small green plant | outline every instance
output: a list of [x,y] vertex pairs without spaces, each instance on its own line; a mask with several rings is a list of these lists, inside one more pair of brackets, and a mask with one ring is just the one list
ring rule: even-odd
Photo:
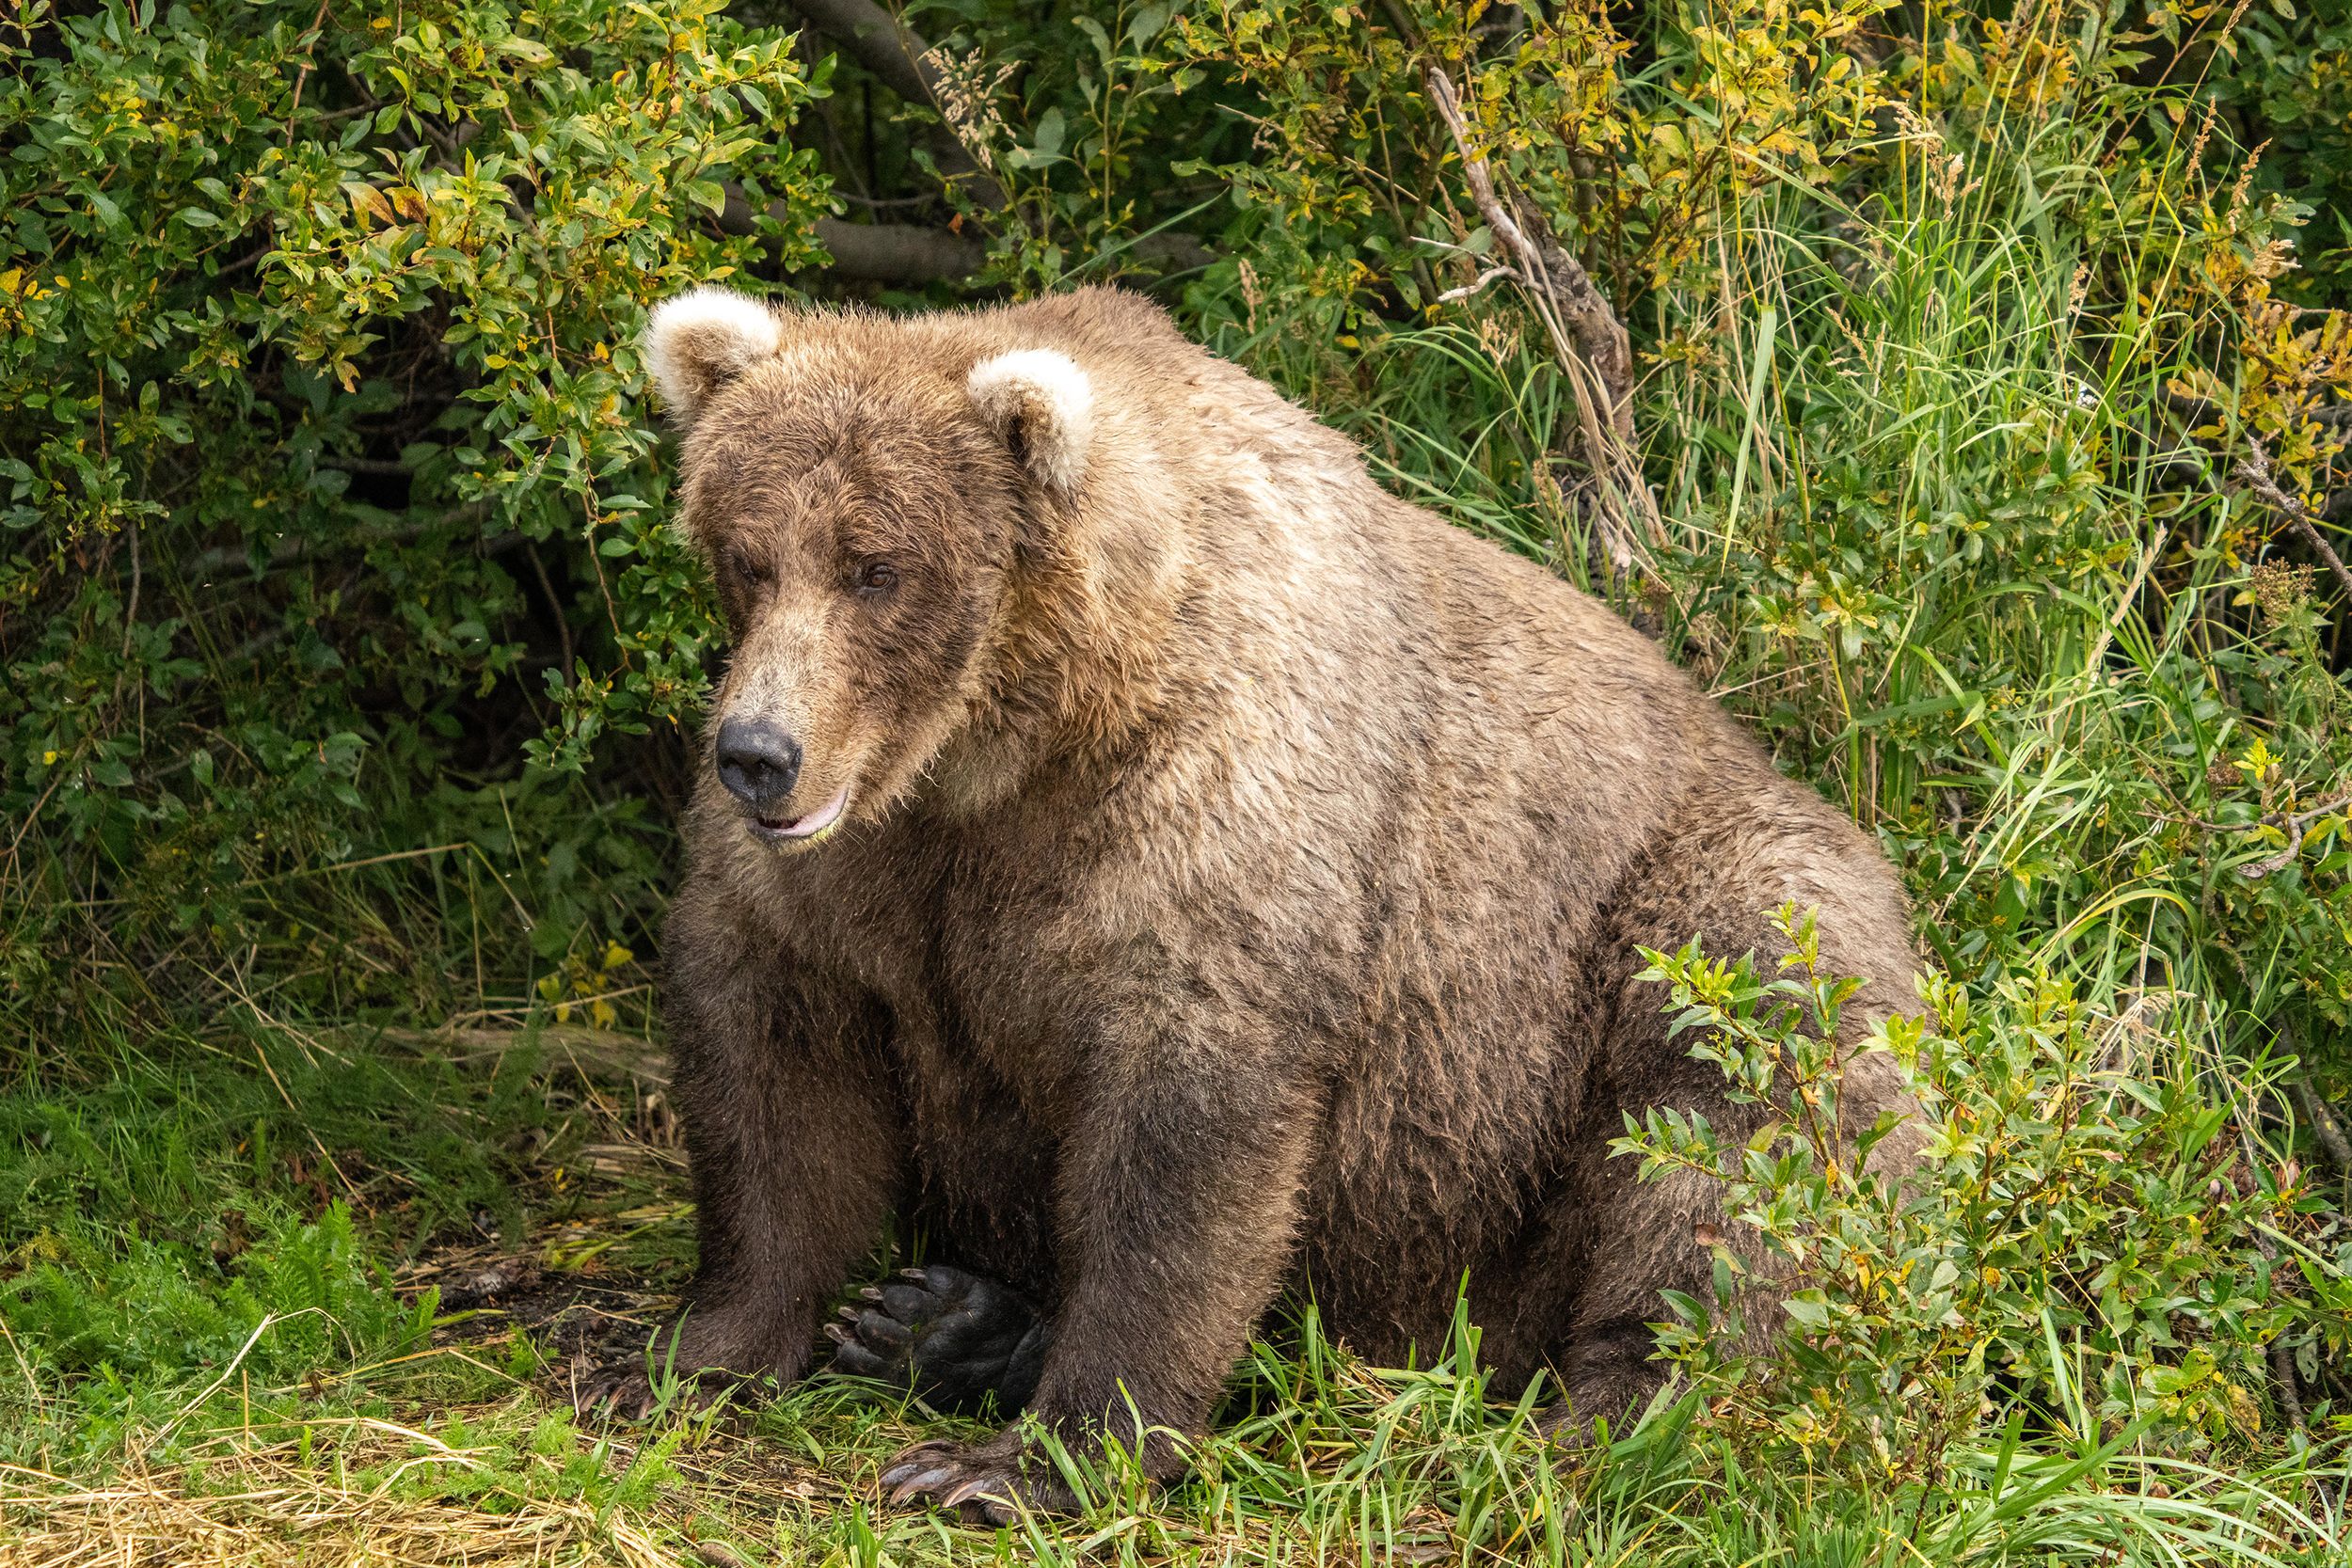
[[[1933,1482],[1998,1405],[2076,1439],[2166,1420],[2167,1441],[2193,1446],[2262,1427],[2266,1344],[2322,1322],[2342,1335],[2340,1291],[2310,1290],[2328,1275],[2315,1202],[2277,1152],[2259,1116],[2279,1064],[2196,1058],[2192,998],[2143,993],[2119,1013],[2090,1006],[2069,981],[2047,973],[2006,978],[1980,1000],[1942,975],[1922,982],[1923,1015],[1889,1015],[1861,1049],[1890,1053],[1916,1095],[1924,1161],[1908,1179],[1875,1168],[1868,1157],[1896,1123],[1856,1128],[1840,1121],[1840,1082],[1852,1058],[1834,1042],[1857,982],[1822,973],[1814,915],[1786,906],[1772,917],[1789,948],[1773,975],[1687,947],[1646,956],[1698,1057],[1721,1067],[1734,1099],[1778,1111],[1744,1143],[1726,1143],[1702,1116],[1654,1108],[1614,1144],[1648,1179],[1688,1171],[1716,1185],[1737,1237],[1717,1236],[1714,1300],[1672,1295],[1659,1347],[1708,1401],[1708,1421],[1758,1454],[1788,1452],[1820,1469]],[[1795,1274],[1808,1281],[1784,1299],[1771,1354],[1755,1353],[1744,1332],[1752,1288]],[[2282,1248],[2313,1260],[2312,1275],[2280,1260]]]

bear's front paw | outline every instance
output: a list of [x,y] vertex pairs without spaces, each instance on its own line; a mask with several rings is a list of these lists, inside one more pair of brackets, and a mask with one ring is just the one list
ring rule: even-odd
[[[689,1323],[657,1332],[649,1345],[595,1367],[574,1377],[570,1395],[576,1410],[583,1415],[603,1413],[623,1420],[643,1420],[667,1411],[704,1411],[751,1386],[787,1375],[780,1357],[745,1353],[741,1342]],[[804,1354],[790,1358],[795,1366],[804,1363]]]
[[1009,1288],[948,1266],[907,1269],[891,1284],[863,1291],[864,1305],[847,1306],[824,1330],[836,1345],[832,1370],[907,1386],[934,1405],[976,1410],[991,1393],[1008,1414],[1025,1404],[1037,1386],[1047,1338],[1041,1320],[1026,1300]]
[[941,1439],[918,1444],[903,1451],[882,1471],[878,1483],[883,1499],[893,1507],[921,1500],[957,1513],[964,1522],[1006,1525],[1014,1522],[1024,1511],[1070,1515],[1079,1512],[1077,1499],[1043,1455],[1034,1452],[1015,1430],[972,1447]]
[[663,1412],[702,1412],[732,1395],[747,1380],[740,1374],[715,1369],[654,1377],[643,1366],[621,1362],[598,1368],[575,1382],[571,1395],[576,1413],[585,1416],[602,1413],[621,1421],[643,1421]]

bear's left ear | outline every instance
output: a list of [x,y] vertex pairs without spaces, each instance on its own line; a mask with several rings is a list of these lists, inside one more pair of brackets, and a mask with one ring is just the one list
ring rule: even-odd
[[1092,422],[1091,390],[1088,375],[1064,354],[1045,348],[1009,352],[979,362],[968,375],[967,389],[979,413],[1007,442],[1015,459],[1042,485],[1066,499],[1075,494],[1083,482]]
[[711,398],[750,366],[779,352],[784,332],[777,315],[764,304],[730,290],[706,286],[668,300],[653,311],[641,339],[644,357],[668,408],[683,426],[691,428]]

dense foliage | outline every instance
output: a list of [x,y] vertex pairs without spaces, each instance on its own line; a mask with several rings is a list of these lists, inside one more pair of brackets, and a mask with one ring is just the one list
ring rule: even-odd
[[[2345,1149],[2319,1122],[2352,1094],[2352,593],[2332,574],[2352,483],[2352,13],[2342,0],[1857,0],[1510,5],[1424,0],[931,0],[860,32],[839,0],[363,0],[19,1],[0,32],[0,1310],[43,1443],[87,1458],[167,1423],[239,1354],[270,1374],[412,1354],[422,1327],[382,1270],[484,1230],[570,1269],[606,1250],[547,1230],[614,1213],[658,1279],[684,1244],[674,1174],[596,1186],[597,1093],[551,1110],[524,1053],[485,1069],[449,1053],[560,1021],[582,1050],[645,1034],[670,832],[717,633],[703,574],[665,528],[669,456],[631,346],[646,305],[693,279],[904,309],[1120,279],[1359,438],[1387,483],[1609,595],[1879,838],[1908,876],[1941,979],[1887,1042],[1917,1073],[1941,1156],[1933,1191],[1892,1191],[1833,1169],[1804,1110],[1747,1151],[1669,1119],[1629,1130],[1629,1158],[1711,1165],[1770,1245],[1831,1265],[1773,1360],[1726,1350],[1721,1300],[1677,1303],[1662,1341],[1695,1393],[1582,1494],[1585,1506],[1677,1510],[1744,1475],[1791,1518],[1826,1505],[1753,1472],[1854,1481],[1852,1539],[2028,1543],[2062,1492],[2134,1493],[2153,1541],[2182,1474],[2109,1464],[2300,1465],[2352,1426]],[[1455,1509],[1460,1549],[1537,1552],[1575,1505],[1465,1426],[1475,1382],[1391,1381],[1330,1359],[1307,1321],[1295,1362],[1261,1359],[1220,1465],[1307,1517],[1371,1529],[1304,1481],[1343,1411],[1384,1434],[1340,1468],[1385,1507]],[[1660,954],[1659,993],[1731,1073],[1835,1098],[1820,1022],[1836,985]],[[1631,448],[1622,449],[1463,180],[1466,149],[1587,270],[1632,335]],[[2285,1557],[2318,1539],[2249,1492],[2239,1545]],[[569,1428],[525,1425],[513,1463],[569,1450]],[[1435,112],[1432,71],[1467,105],[1467,144]],[[839,1441],[803,1403],[770,1433]],[[826,1537],[872,1560],[864,1512]],[[1723,1560],[1768,1552],[1724,1525]]]

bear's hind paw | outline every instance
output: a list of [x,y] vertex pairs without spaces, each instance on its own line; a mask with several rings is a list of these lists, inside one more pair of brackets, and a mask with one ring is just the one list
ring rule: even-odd
[[908,1386],[929,1402],[947,1408],[977,1409],[992,1393],[1005,1411],[1018,1409],[1034,1391],[1042,1364],[1045,1337],[1042,1322],[1028,1302],[1009,1288],[948,1266],[907,1269],[887,1285],[864,1289],[861,1302],[845,1306],[824,1330],[834,1345],[833,1371]]

